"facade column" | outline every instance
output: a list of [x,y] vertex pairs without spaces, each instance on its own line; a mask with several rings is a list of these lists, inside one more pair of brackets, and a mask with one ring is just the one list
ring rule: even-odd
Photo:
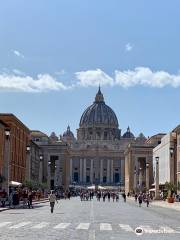
[[150,183],[149,178],[149,163],[146,163],[146,189],[148,192],[149,188],[149,181]]
[[72,159],[71,157],[70,162],[69,174],[70,178],[70,185],[73,181],[72,174],[73,174],[72,169]]
[[135,168],[134,170],[134,190],[135,194],[137,190],[137,172]]
[[100,183],[103,183],[103,159],[101,159],[100,162]]
[[121,159],[121,171],[120,178],[121,186],[124,186],[125,184],[125,159]]
[[83,166],[83,182],[86,183],[86,159],[84,159],[83,162],[84,163]]
[[107,160],[107,183],[110,183],[110,160]]
[[83,175],[82,170],[82,159],[80,159],[80,182],[81,184],[83,180],[82,175]]
[[94,173],[93,168],[93,159],[91,159],[90,173],[90,181],[92,185],[93,183],[93,171]]
[[54,188],[56,185],[56,188],[59,184],[59,169],[60,171],[59,166],[59,159],[57,160],[55,160],[54,169]]
[[114,168],[113,165],[114,167],[113,161],[112,159],[111,162],[111,183],[113,183],[114,179]]
[[139,171],[139,187],[141,192],[142,190],[142,179],[143,181],[142,177],[143,179],[142,172],[142,168],[140,166]]

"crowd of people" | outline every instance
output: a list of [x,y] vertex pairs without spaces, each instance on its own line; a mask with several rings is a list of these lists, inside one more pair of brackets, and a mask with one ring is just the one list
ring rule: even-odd
[[35,191],[31,189],[23,188],[18,188],[16,189],[10,189],[9,195],[8,197],[8,193],[4,190],[3,189],[0,193],[0,207],[5,207],[9,206],[11,208],[16,208],[20,206],[20,205],[24,208],[33,208],[32,202],[33,200],[34,199],[38,201],[40,200],[40,199],[43,195],[42,191],[38,190]]
[[97,201],[101,201],[101,198],[104,203],[106,200],[109,201],[112,199],[113,203],[115,200],[116,202],[119,201],[119,196],[118,192],[110,191],[104,191],[96,190],[98,191],[88,190],[81,190],[79,196],[80,194],[80,199],[81,201],[88,200],[86,201],[91,200],[95,197],[93,196],[95,196],[97,200]]

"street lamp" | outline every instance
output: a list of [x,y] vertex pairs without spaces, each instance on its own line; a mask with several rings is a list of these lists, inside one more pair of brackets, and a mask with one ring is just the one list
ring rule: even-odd
[[146,168],[149,168],[149,163],[146,163]]
[[156,168],[155,183],[155,199],[157,199],[158,201],[159,197],[159,157],[158,156],[154,159],[156,159]]
[[30,152],[30,146],[27,146],[26,149],[27,152]]
[[8,140],[10,136],[10,130],[9,129],[5,129],[5,135]]
[[149,164],[147,161],[146,166],[146,189],[148,192],[149,188]]
[[174,152],[174,148],[172,147],[170,147],[170,154],[172,158]]
[[3,175],[5,178],[4,187],[6,190],[8,194],[9,197],[9,182],[10,178],[9,173],[10,155],[10,129],[8,128],[6,128],[4,132],[6,138],[4,148],[5,161],[3,161]]
[[156,157],[156,163],[158,166],[159,162],[159,157]]
[[39,158],[41,162],[43,159],[43,155],[39,155],[41,156]]

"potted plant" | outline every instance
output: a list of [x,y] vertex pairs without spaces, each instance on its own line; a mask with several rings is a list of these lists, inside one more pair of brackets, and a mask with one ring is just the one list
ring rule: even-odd
[[166,182],[165,185],[165,189],[166,189],[168,193],[168,198],[167,196],[168,203],[174,203],[175,198],[174,197],[174,193],[176,192],[177,188],[172,182]]

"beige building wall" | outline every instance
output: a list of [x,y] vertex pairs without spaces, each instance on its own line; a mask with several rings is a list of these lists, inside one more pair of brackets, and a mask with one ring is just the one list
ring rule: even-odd
[[175,182],[175,172],[174,174],[175,167],[174,160],[175,160],[173,156],[171,156],[170,149],[171,148],[175,149],[174,142],[176,138],[176,134],[174,133],[168,133],[161,139],[161,143],[153,149],[153,166],[155,166],[156,157],[159,157],[159,183],[161,184],[165,184],[166,180],[168,182]]

